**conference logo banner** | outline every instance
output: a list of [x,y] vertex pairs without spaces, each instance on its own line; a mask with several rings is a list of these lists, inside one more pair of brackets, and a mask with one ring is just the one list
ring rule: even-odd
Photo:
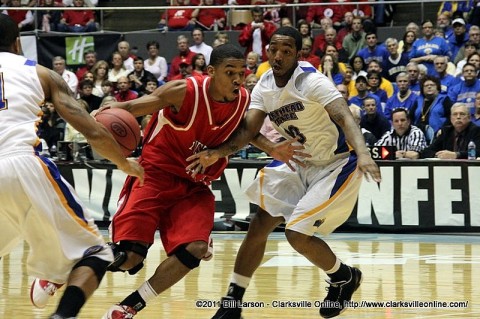
[[56,56],[61,56],[65,58],[68,67],[75,68],[84,64],[83,56],[85,52],[94,51],[97,53],[97,60],[103,60],[110,61],[112,53],[116,50],[116,45],[123,37],[119,34],[107,34],[83,35],[69,34],[52,36],[47,34],[40,34],[37,39],[38,57],[38,63],[46,67],[51,68],[52,66],[52,59]]

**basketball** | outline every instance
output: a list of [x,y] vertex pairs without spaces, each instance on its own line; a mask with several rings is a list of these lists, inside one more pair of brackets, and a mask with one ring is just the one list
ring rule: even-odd
[[95,119],[106,127],[114,137],[117,142],[120,146],[125,156],[129,156],[136,148],[140,142],[140,127],[135,117],[128,111],[118,108],[108,108],[110,109],[105,109],[99,112],[95,115]]

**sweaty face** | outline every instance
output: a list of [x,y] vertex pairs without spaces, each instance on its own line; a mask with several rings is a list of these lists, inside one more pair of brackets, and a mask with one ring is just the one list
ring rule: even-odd
[[219,65],[214,67],[209,65],[209,73],[212,78],[212,84],[209,89],[209,92],[215,101],[226,102],[230,102],[236,99],[239,95],[241,86],[245,80],[245,59],[227,58]]
[[275,77],[290,76],[290,72],[294,72],[293,71],[297,64],[297,59],[298,53],[295,46],[295,40],[291,37],[284,35],[275,34],[271,39],[268,51],[269,62],[272,68],[273,73]]

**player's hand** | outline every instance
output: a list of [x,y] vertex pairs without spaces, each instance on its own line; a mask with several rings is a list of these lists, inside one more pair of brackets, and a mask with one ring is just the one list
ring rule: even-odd
[[139,180],[140,186],[143,186],[144,182],[144,169],[135,158],[127,158],[126,164],[119,166],[117,165],[118,169],[122,170],[125,173],[131,176],[136,176]]
[[381,174],[378,166],[375,162],[371,157],[370,154],[359,154],[357,160],[357,164],[359,169],[364,175],[367,181],[370,181],[370,177],[373,181],[377,182],[381,182]]
[[287,140],[277,143],[269,153],[275,159],[285,163],[292,171],[296,171],[291,162],[297,163],[299,166],[306,167],[303,159],[312,157],[311,155],[302,151],[306,148],[298,142],[299,137],[295,137],[297,138]]
[[206,168],[212,165],[220,159],[220,157],[217,151],[212,149],[207,149],[192,155],[185,160],[192,163],[186,167],[187,174],[188,172],[193,178],[199,173],[204,174]]

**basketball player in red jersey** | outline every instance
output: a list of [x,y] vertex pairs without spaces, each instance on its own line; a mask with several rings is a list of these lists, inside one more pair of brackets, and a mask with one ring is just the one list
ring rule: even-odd
[[214,196],[207,185],[220,176],[227,164],[226,157],[200,175],[193,176],[185,169],[187,165],[186,158],[203,149],[215,147],[225,141],[239,125],[250,102],[249,94],[242,86],[245,75],[245,58],[241,51],[233,45],[226,44],[213,49],[207,76],[191,77],[182,80],[172,81],[158,88],[152,94],[127,102],[110,104],[110,106],[124,108],[136,116],[154,114],[146,129],[143,150],[139,161],[145,169],[145,186],[140,186],[137,178],[128,178],[120,195],[119,206],[111,225],[115,261],[108,268],[112,271],[128,271],[131,275],[141,269],[149,247],[154,241],[155,231],[159,229],[162,242],[168,256],[157,268],[153,276],[118,304],[111,307],[102,318],[131,318],[156,296],[173,285],[198,266],[208,249],[208,241],[214,218]]

